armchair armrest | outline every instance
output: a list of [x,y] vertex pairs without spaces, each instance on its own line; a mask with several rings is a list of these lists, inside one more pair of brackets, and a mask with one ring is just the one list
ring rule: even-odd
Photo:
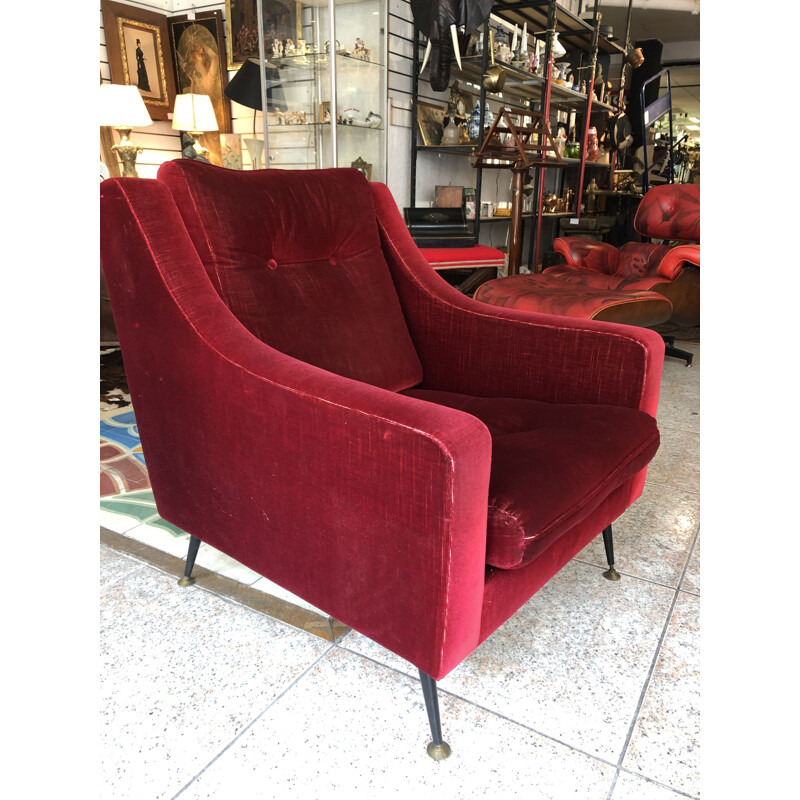
[[[478,644],[484,579],[486,522],[491,443],[486,427],[472,416],[335,375],[282,354],[253,337],[230,312],[211,285],[166,189],[153,181],[120,178],[102,184],[101,219],[102,255],[145,457],[160,515],[397,653],[435,678],[443,676]],[[125,237],[109,219],[125,219]]]
[[697,244],[684,244],[672,247],[660,262],[658,268],[658,275],[668,280],[675,280],[681,272],[685,262],[700,268],[700,246]]
[[614,275],[617,271],[619,260],[619,252],[617,248],[605,242],[577,237],[559,237],[554,240],[553,245],[554,250],[565,257],[568,264],[603,274]]
[[386,187],[371,183],[383,246],[423,368],[424,387],[488,397],[520,397],[551,402],[609,404],[641,409],[655,417],[664,355],[664,342],[656,332],[638,327],[507,309],[468,299],[437,275],[416,248]]

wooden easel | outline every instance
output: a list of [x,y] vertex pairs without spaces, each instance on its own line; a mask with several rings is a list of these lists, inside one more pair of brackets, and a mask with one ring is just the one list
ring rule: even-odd
[[[531,110],[503,106],[486,134],[478,152],[473,167],[511,169],[513,176],[511,216],[510,225],[508,275],[518,274],[520,265],[523,233],[522,220],[522,201],[525,176],[530,168],[549,164],[564,164],[563,160],[557,149],[545,117],[539,113]],[[530,118],[530,124],[524,124],[525,118]],[[511,141],[500,138],[511,135]],[[518,123],[512,119],[512,115],[517,117]]]

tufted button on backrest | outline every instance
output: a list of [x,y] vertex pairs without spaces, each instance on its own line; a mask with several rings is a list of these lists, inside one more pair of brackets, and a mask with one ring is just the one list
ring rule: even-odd
[[170,190],[192,240],[212,282],[224,302],[251,333],[281,352],[332,372],[395,391],[414,386],[422,380],[422,371],[382,249],[371,191],[365,177],[356,169],[298,171],[273,169],[241,172],[179,158],[161,165],[157,179]]

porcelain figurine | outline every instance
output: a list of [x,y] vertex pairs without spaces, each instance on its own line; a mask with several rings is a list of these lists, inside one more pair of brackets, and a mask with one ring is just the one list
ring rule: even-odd
[[370,61],[370,51],[365,45],[361,38],[357,38],[355,42],[355,46],[352,55],[355,57],[365,61]]

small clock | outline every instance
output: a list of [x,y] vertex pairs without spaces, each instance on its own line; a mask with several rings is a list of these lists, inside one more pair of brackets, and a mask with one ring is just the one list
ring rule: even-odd
[[460,89],[457,80],[450,89],[450,100],[457,116],[462,117],[468,116],[471,103],[471,96]]

